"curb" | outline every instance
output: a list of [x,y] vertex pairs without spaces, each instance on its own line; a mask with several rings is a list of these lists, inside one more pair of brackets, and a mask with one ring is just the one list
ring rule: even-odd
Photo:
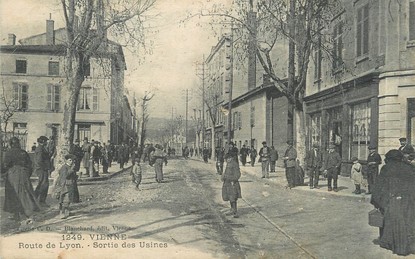
[[131,165],[129,166],[124,168],[118,171],[112,173],[106,174],[105,175],[101,173],[99,177],[94,177],[78,178],[78,182],[77,180],[78,185],[82,185],[88,182],[103,181],[110,179],[115,176],[120,174],[128,170],[133,166]]

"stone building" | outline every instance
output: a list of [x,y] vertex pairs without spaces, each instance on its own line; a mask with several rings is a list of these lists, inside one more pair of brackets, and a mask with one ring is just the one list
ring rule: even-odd
[[[6,103],[10,104],[8,107],[13,109],[13,115],[7,122],[7,132],[22,132],[27,136],[26,149],[29,149],[32,144],[41,135],[58,138],[63,117],[62,100],[67,93],[63,85],[65,77],[65,47],[59,43],[65,42],[66,33],[64,28],[54,30],[53,20],[46,20],[46,32],[19,40],[20,45],[16,45],[16,36],[10,33],[8,44],[0,46],[1,73],[2,81],[3,99],[0,105],[0,111],[4,113]],[[78,101],[75,129],[75,139],[87,138],[105,142],[109,140],[118,144],[127,138],[127,131],[131,135],[136,123],[133,112],[124,93],[124,71],[126,67],[123,51],[120,45],[108,40],[104,45],[107,55],[98,56],[91,59]],[[6,121],[2,121],[2,130]]]
[[362,160],[366,160],[368,153],[368,145],[378,146],[379,153],[383,155],[390,149],[399,147],[399,137],[406,137],[413,142],[415,134],[415,4],[413,0],[400,2],[383,0],[375,1],[361,0],[359,1],[343,1],[343,5],[333,19],[329,27],[333,51],[331,57],[327,56],[318,48],[314,48],[314,63],[310,62],[305,98],[307,118],[307,146],[310,147],[313,142],[320,143],[324,149],[331,142],[335,144],[343,159],[342,173],[348,174],[350,159],[355,156]]

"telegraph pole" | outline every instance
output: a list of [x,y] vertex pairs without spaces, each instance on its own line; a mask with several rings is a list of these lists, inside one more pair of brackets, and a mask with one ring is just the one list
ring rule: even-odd
[[206,77],[205,70],[206,70],[205,65],[205,59],[203,54],[203,60],[201,66],[201,68],[197,67],[196,71],[196,75],[202,80],[202,142],[201,140],[202,147],[204,146],[205,138],[205,81]]
[[228,109],[228,121],[227,138],[228,146],[231,140],[231,135],[232,129],[231,131],[232,123],[232,99],[233,79],[233,24],[232,22],[231,27],[230,44],[230,62],[229,89]]

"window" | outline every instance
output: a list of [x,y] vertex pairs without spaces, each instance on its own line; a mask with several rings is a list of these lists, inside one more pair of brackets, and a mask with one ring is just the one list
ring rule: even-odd
[[91,139],[91,125],[89,124],[78,124],[78,139],[82,140],[83,139],[86,137],[86,138]]
[[93,94],[93,103],[92,101],[93,106],[93,110],[96,111],[98,110],[98,90],[97,88],[93,88],[92,90]]
[[57,61],[49,61],[48,71],[48,75],[59,75],[59,62]]
[[415,1],[410,1],[409,4],[409,40],[411,41],[415,41]]
[[321,114],[319,113],[320,114],[315,114],[311,115],[310,126],[309,130],[310,138],[310,146],[309,146],[311,149],[312,144],[317,143],[320,145],[321,145]]
[[371,111],[370,106],[370,102],[366,102],[355,105],[351,107],[352,127],[352,140],[351,157],[355,156],[363,160],[367,160],[368,150],[368,146],[370,143],[370,131],[369,133],[370,125],[370,115]]
[[28,85],[24,83],[13,83],[14,93],[14,99],[16,106],[17,109],[23,111],[27,110],[28,108]]
[[59,111],[60,107],[60,86],[58,85],[51,85],[51,84],[47,86],[47,108],[52,111]]
[[78,100],[78,110],[90,110],[90,99],[89,101],[90,92],[91,88],[81,88]]
[[343,24],[344,23],[340,22],[334,26],[333,35],[333,72],[335,72],[340,69],[343,62],[342,59],[343,41],[342,36],[343,38]]
[[357,10],[357,21],[356,26],[357,24],[356,33],[356,51],[357,57],[361,57],[364,56],[368,54],[369,46],[369,5],[367,4],[362,7],[358,9]]
[[13,132],[22,133],[26,133],[27,131],[27,123],[22,123],[17,122],[13,123]]
[[16,73],[20,73],[25,74],[27,73],[27,61],[25,60],[16,60]]

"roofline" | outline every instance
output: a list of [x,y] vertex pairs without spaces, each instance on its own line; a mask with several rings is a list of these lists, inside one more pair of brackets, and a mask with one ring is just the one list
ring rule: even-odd
[[[206,62],[204,63],[206,63],[210,62],[214,55],[215,54],[216,54],[218,50],[223,44],[226,38],[225,34],[224,36],[223,34],[221,38],[218,42],[211,51],[211,52],[207,58],[206,57]],[[214,48],[214,52],[213,50]]]
[[[244,101],[254,96],[263,92],[272,91],[274,91],[275,92],[277,96],[284,96],[275,86],[273,82],[271,82],[269,83],[263,84],[239,96],[234,99],[232,99],[232,105],[235,105]],[[229,105],[229,101],[227,102],[222,104],[222,106],[226,106]]]

